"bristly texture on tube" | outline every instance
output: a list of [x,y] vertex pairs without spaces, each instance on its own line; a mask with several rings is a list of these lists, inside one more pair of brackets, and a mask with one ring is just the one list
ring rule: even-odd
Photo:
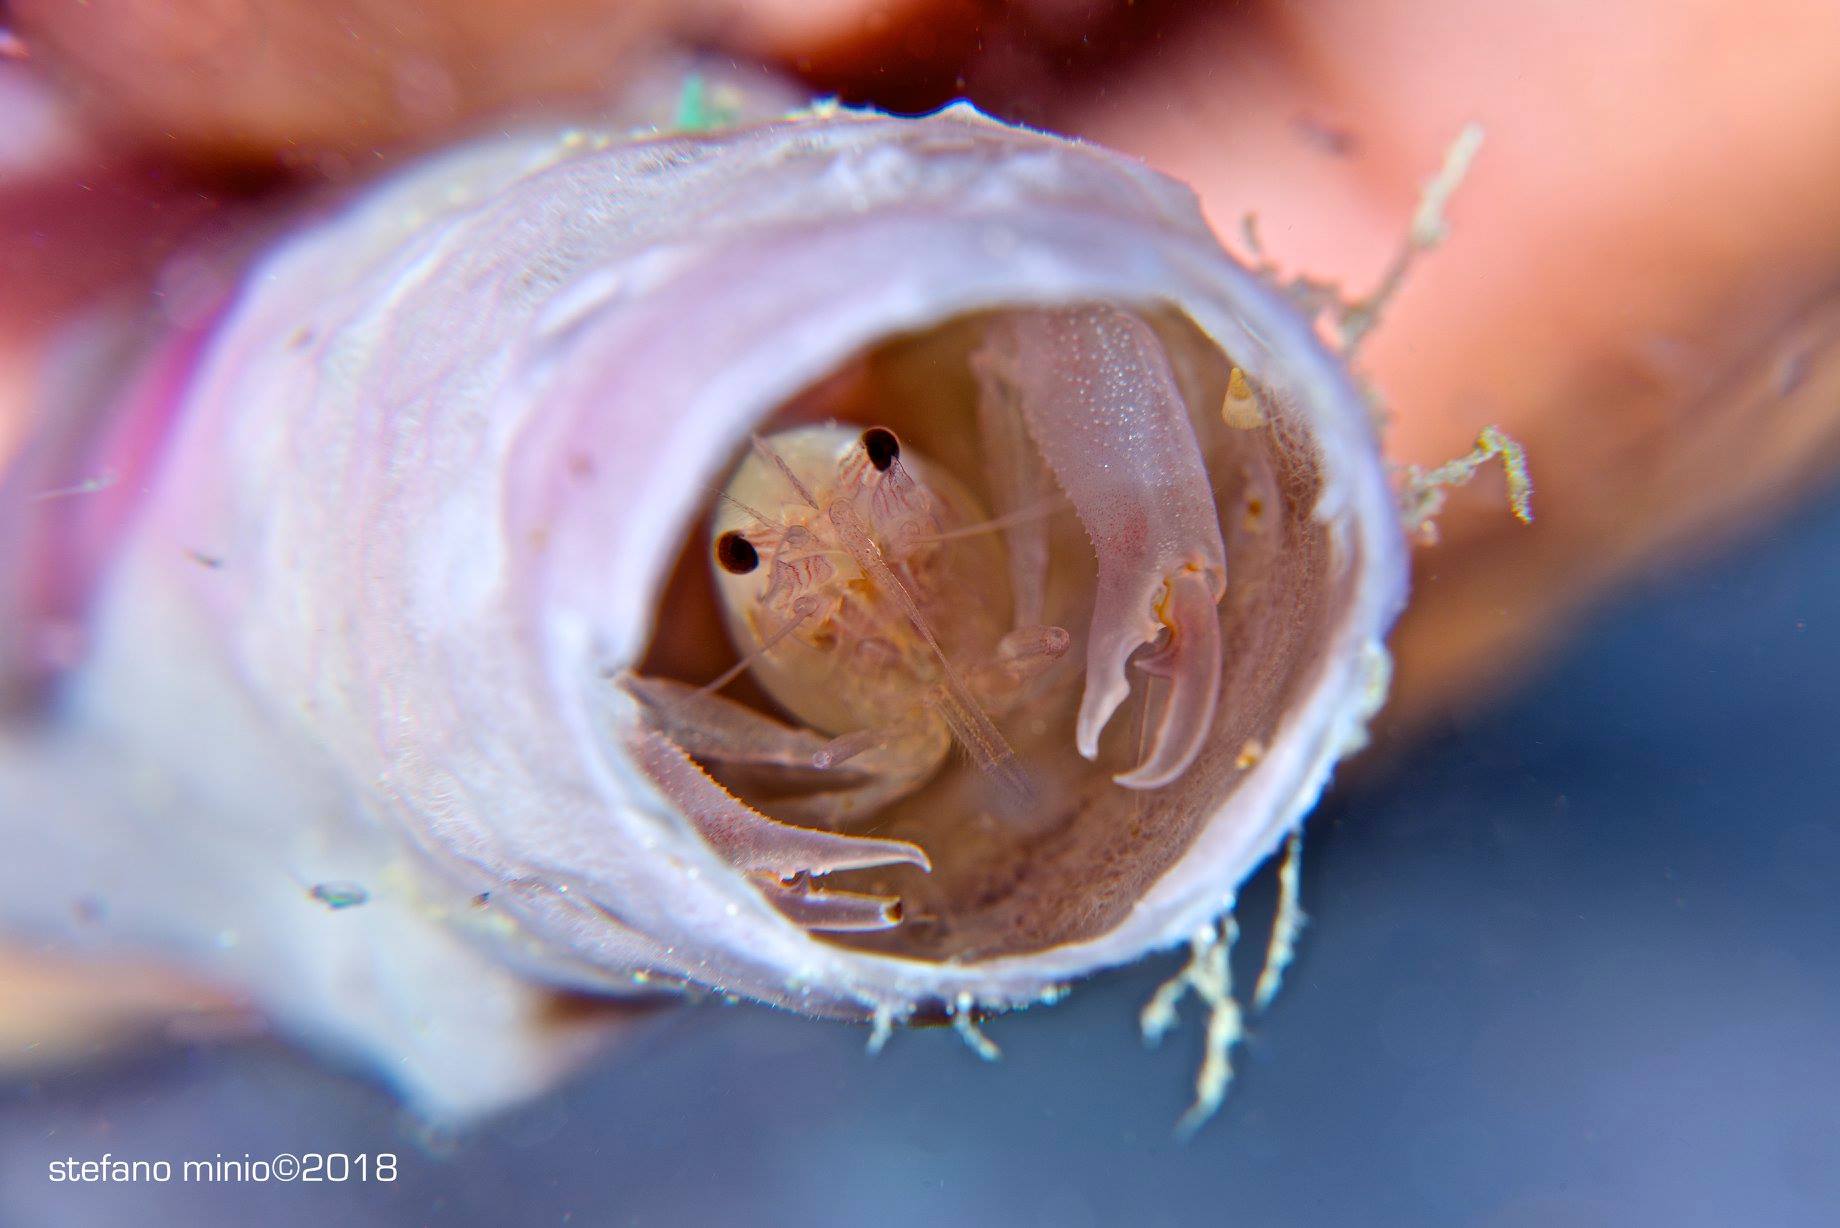
[[65,950],[147,953],[237,987],[297,1034],[361,1055],[429,1113],[476,1112],[535,1090],[573,1059],[550,995],[712,990],[818,1015],[891,1022],[958,1021],[1054,998],[1068,981],[1211,933],[1242,880],[1293,831],[1384,695],[1385,635],[1405,596],[1403,534],[1365,405],[1344,371],[1282,294],[1222,252],[1185,189],[1105,150],[1003,125],[962,106],[918,120],[830,110],[707,134],[628,138],[577,130],[500,137],[434,158],[352,199],[255,261],[220,315],[149,352],[136,378],[24,450],[4,484],[0,654],[8,722],[0,739],[0,923]]

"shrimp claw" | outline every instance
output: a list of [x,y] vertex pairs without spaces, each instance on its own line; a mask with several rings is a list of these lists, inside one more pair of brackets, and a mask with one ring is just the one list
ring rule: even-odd
[[1160,620],[1169,633],[1165,644],[1136,663],[1145,673],[1168,678],[1173,684],[1150,739],[1150,751],[1136,769],[1113,778],[1123,786],[1142,789],[1160,788],[1180,776],[1194,760],[1212,724],[1222,663],[1222,644],[1216,608],[1218,601],[1204,572],[1193,568],[1180,571],[1168,582],[1163,600],[1158,603]]
[[1087,647],[1086,681],[1075,730],[1077,749],[1088,759],[1097,758],[1100,733],[1131,692],[1126,667],[1139,648],[1165,640],[1139,667],[1172,679],[1172,690],[1139,766],[1114,778],[1128,788],[1155,788],[1175,780],[1193,762],[1212,724],[1220,676],[1221,642],[1216,608],[1226,589],[1226,560],[1218,515],[1191,420],[1157,335],[1136,315],[1098,305],[1067,310],[1012,313],[996,323],[976,363],[984,397],[1004,396],[1018,408],[1041,454],[1084,525],[1098,560],[1097,591]]

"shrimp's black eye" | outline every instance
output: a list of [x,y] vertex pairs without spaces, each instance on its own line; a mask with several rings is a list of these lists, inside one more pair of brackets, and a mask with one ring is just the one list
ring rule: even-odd
[[736,531],[729,531],[720,535],[715,544],[717,561],[726,571],[737,575],[750,573],[758,567],[760,560],[757,549],[744,535]]
[[861,437],[861,442],[872,466],[879,471],[886,472],[900,454],[900,444],[894,433],[886,428],[877,426],[866,430]]

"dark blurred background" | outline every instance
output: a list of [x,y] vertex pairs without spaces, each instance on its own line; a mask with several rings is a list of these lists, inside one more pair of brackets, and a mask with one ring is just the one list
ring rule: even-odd
[[[864,1032],[752,1007],[688,1009],[558,1093],[459,1136],[433,1136],[404,1118],[384,1091],[276,1044],[176,1046],[98,1067],[8,1084],[0,1094],[0,1224],[371,1224],[1158,1225],[1826,1225],[1840,1222],[1840,838],[1835,701],[1840,681],[1840,490],[1796,518],[1737,551],[1639,586],[1595,619],[1552,666],[1487,715],[1444,721],[1410,748],[1357,761],[1308,825],[1304,901],[1312,920],[1286,988],[1238,1055],[1239,1077],[1220,1116],[1185,1145],[1172,1137],[1198,1054],[1195,1016],[1153,1053],[1138,1040],[1134,1015],[1175,957],[1082,985],[1062,1006],[991,1023],[1005,1059],[980,1064],[948,1030],[899,1034],[878,1058],[863,1053]],[[59,1186],[45,1180],[48,1161],[68,1155],[179,1159],[314,1150],[399,1152],[402,1177],[392,1185]],[[1272,896],[1269,867],[1245,894],[1238,974],[1249,984]]]

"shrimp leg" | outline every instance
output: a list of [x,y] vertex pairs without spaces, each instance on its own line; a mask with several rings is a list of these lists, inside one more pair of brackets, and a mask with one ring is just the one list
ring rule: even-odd
[[639,736],[633,748],[646,772],[719,854],[753,879],[769,900],[800,925],[816,930],[854,930],[887,928],[900,923],[899,897],[872,896],[846,891],[811,890],[809,879],[847,870],[907,864],[929,872],[932,864],[920,847],[904,841],[848,836],[779,823],[747,806],[711,778],[671,740],[656,732]]
[[865,730],[833,738],[786,724],[733,700],[668,679],[626,674],[620,684],[642,705],[652,728],[689,756],[708,762],[784,769],[806,773],[821,773],[826,782],[822,788],[780,799],[773,810],[793,820],[834,825],[871,812],[912,792],[932,774],[949,751],[949,740],[924,730],[900,728]]
[[787,725],[751,708],[708,691],[668,679],[626,673],[619,684],[644,707],[650,724],[691,756],[721,762],[813,770],[829,767],[823,756],[829,740],[812,731]]

